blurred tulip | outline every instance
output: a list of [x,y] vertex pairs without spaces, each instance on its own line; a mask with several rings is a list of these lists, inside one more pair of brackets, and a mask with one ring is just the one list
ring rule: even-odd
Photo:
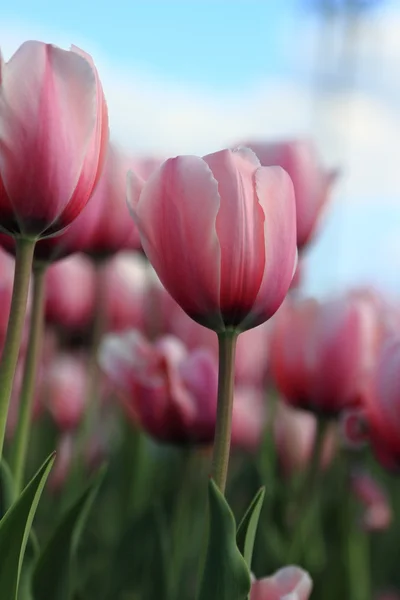
[[60,232],[75,219],[86,205],[101,174],[108,137],[108,123],[107,110],[101,85],[91,57],[75,47],[70,51],[65,51],[51,45],[32,41],[23,44],[8,62],[1,65],[0,95],[0,227],[9,234],[43,237]]
[[[114,145],[110,143],[108,149],[106,162],[103,172],[93,196],[91,203],[97,208],[98,214],[85,250],[89,255],[97,257],[107,257],[121,250],[140,249],[140,241],[138,232],[135,224],[129,216],[126,200],[126,183],[128,170],[132,167],[131,161]],[[141,187],[144,182],[136,176],[137,185]]]
[[364,397],[364,406],[359,414],[375,454],[380,463],[387,469],[400,471],[400,336],[389,337],[381,347],[369,390]]
[[382,486],[379,482],[366,472],[356,471],[351,474],[350,485],[352,492],[358,500],[364,507],[364,511],[361,522],[363,528],[367,531],[374,531],[385,530],[390,526],[392,519],[392,512],[387,495]]
[[[289,477],[298,472],[304,471],[310,463],[314,447],[317,427],[317,421],[316,417],[308,412],[293,408],[280,402],[278,403],[274,423],[274,438],[277,450],[279,462],[285,476]],[[332,426],[325,434],[322,451],[320,468],[325,469],[332,461],[336,448],[336,434],[335,430]]]
[[274,575],[253,582],[250,594],[250,600],[308,600],[310,596],[313,586],[312,581],[308,573],[298,567],[293,566],[290,566],[279,569]]
[[95,299],[95,272],[91,261],[83,255],[74,255],[50,266],[46,274],[45,311],[47,321],[75,331],[85,328],[92,321]]
[[329,301],[321,304],[314,300],[286,303],[275,320],[271,336],[271,369],[274,380],[278,388],[290,404],[327,416],[337,416],[342,409],[360,404],[377,354],[380,333],[377,315],[372,304],[362,299],[349,297]]
[[269,345],[270,329],[270,323],[265,323],[249,331],[244,332],[239,338],[237,344],[235,366],[235,380],[238,385],[252,386],[256,388],[261,388],[265,386],[269,369],[269,357],[270,349]]
[[241,331],[257,326],[272,316],[281,304],[289,288],[296,264],[295,203],[292,182],[281,168],[262,168],[254,153],[247,149],[242,148],[235,151],[226,150],[200,158],[193,156],[183,156],[168,160],[151,175],[140,194],[140,182],[131,172],[128,179],[128,197],[132,212],[139,229],[143,248],[165,287],[191,318],[219,333],[232,328]]
[[213,440],[215,421],[217,378],[217,365],[207,351],[197,350],[189,354],[178,339],[171,337],[165,337],[150,345],[138,331],[131,331],[119,336],[108,335],[104,340],[100,350],[100,364],[104,372],[122,394],[124,405],[132,418],[139,423],[151,435],[160,441],[176,443],[207,443]]
[[116,332],[134,328],[144,331],[148,306],[148,291],[149,285],[147,265],[143,257],[137,253],[129,252],[121,252],[108,262],[102,275],[104,279],[105,309],[106,330]]
[[262,389],[246,386],[236,386],[234,393],[234,405],[232,419],[232,447],[240,448],[251,452],[257,450],[262,440],[266,421],[266,406],[264,394]]
[[293,182],[295,192],[297,221],[297,244],[299,249],[303,249],[311,240],[315,232],[318,222],[328,200],[332,186],[337,177],[337,171],[327,171],[321,166],[316,148],[310,140],[293,140],[271,143],[262,143],[252,142],[245,144],[255,152],[263,166],[279,165],[289,174]]
[[47,398],[48,409],[59,429],[64,432],[76,429],[80,423],[85,409],[87,389],[87,375],[86,366],[83,358],[78,355],[63,353],[55,356],[48,368],[45,377],[45,383]]

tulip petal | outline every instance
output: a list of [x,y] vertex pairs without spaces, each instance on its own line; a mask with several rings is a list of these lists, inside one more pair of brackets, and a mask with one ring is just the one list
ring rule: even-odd
[[255,175],[257,196],[265,217],[264,224],[265,266],[262,280],[252,311],[241,325],[242,330],[258,325],[272,316],[282,303],[288,290],[295,271],[297,260],[296,235],[296,209],[293,185],[289,176],[281,167],[262,167],[257,170]]
[[217,183],[205,161],[195,156],[183,156],[168,160],[150,176],[138,200],[135,180],[131,173],[128,179],[128,202],[139,230],[144,250],[162,282],[171,295],[191,317],[216,329],[224,329],[219,306],[221,253],[216,231],[216,220],[220,204]]
[[272,576],[253,582],[250,596],[251,600],[308,600],[310,594],[312,589],[312,581],[308,573],[298,567],[292,566],[288,566],[279,570]]
[[81,56],[88,62],[92,69],[96,80],[96,102],[97,106],[96,115],[96,124],[95,129],[91,137],[91,141],[85,156],[80,176],[72,196],[62,213],[58,216],[57,220],[49,230],[49,234],[54,230],[58,231],[66,226],[76,218],[83,206],[85,206],[93,191],[96,187],[102,174],[106,159],[109,135],[108,120],[108,112],[102,86],[95,65],[91,56],[72,44],[71,51]]
[[254,174],[260,166],[258,159],[251,150],[243,148],[235,151],[225,150],[204,157],[218,183],[218,189],[221,201],[216,223],[216,227],[221,249],[221,280],[220,301],[223,318],[231,325],[238,325],[251,309],[261,284],[265,261],[264,232],[264,213],[258,201],[255,186]]
[[80,176],[86,152],[94,131],[96,116],[96,82],[94,73],[89,63],[76,53],[62,50],[53,46],[31,41],[23,44],[3,69],[0,94],[0,178],[13,205],[18,205],[18,214],[11,215],[9,206],[4,206],[11,227],[18,227],[25,232],[40,233],[46,226],[57,218],[72,196]]

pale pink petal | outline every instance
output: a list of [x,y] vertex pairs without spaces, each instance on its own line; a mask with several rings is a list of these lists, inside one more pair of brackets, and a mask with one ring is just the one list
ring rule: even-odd
[[104,169],[109,138],[108,111],[101,82],[95,65],[91,56],[72,44],[71,50],[85,59],[91,67],[95,77],[96,83],[96,122],[87,151],[85,155],[79,179],[74,192],[64,210],[58,217],[52,228],[50,228],[49,233],[60,230],[73,221],[87,203],[99,181]]
[[264,230],[264,214],[256,195],[255,174],[260,165],[258,159],[250,149],[239,149],[235,151],[225,150],[204,157],[218,183],[218,190],[221,202],[216,222],[216,227],[221,249],[221,283],[220,300],[222,316],[228,319],[230,324],[239,324],[251,309],[261,284],[265,261]]
[[293,566],[289,566],[281,569],[272,576],[254,582],[251,589],[250,600],[308,600],[312,590],[312,581],[308,573],[298,567]]
[[[96,120],[96,80],[89,63],[77,54],[38,42],[26,42],[18,50],[4,68],[0,93],[0,177],[13,204],[18,203],[18,220],[23,229],[40,230],[56,219],[69,201],[78,183],[85,155],[91,142]],[[14,215],[7,215],[11,222]]]
[[194,320],[205,321],[218,329],[224,329],[219,308],[221,251],[216,232],[216,220],[220,204],[217,183],[205,161],[195,156],[183,156],[168,160],[156,171],[152,174],[145,185],[138,202],[136,196],[136,184],[131,175],[128,179],[128,200],[141,236],[143,248],[165,287],[174,298]]
[[242,329],[256,326],[271,317],[282,303],[288,291],[295,269],[297,262],[296,233],[296,209],[293,185],[287,173],[281,167],[261,167],[255,174],[257,195],[265,217],[264,223],[265,263],[263,278],[252,311],[242,324]]

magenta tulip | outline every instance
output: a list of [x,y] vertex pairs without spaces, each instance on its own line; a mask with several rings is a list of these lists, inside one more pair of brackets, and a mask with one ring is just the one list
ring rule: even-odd
[[196,321],[220,333],[230,330],[242,331],[257,326],[272,316],[281,304],[290,286],[296,263],[296,225],[295,202],[292,182],[286,172],[279,167],[263,168],[253,152],[244,147],[234,151],[224,150],[204,157],[182,156],[168,160],[150,176],[140,195],[140,181],[131,172],[128,181],[128,197],[132,213],[138,226],[143,248],[165,287],[186,312]]

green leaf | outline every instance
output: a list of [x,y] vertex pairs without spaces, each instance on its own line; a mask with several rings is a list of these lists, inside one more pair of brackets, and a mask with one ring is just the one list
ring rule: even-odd
[[166,599],[167,575],[168,542],[169,533],[163,507],[158,502],[148,507],[148,509],[126,526],[124,534],[117,546],[113,561],[108,564],[109,583],[107,596],[107,600],[113,600],[121,598],[144,598],[148,600],[162,600]]
[[73,592],[72,579],[72,572],[78,544],[90,510],[105,475],[105,468],[102,468],[97,476],[75,503],[65,514],[42,552],[34,569],[33,578],[33,595],[35,600],[69,600]]
[[35,513],[47,478],[54,461],[55,456],[53,452],[48,458],[24,490],[18,500],[13,504],[0,521],[0,597],[9,600],[16,600],[17,596],[22,565],[26,547]]
[[249,569],[251,569],[251,564],[255,539],[259,518],[265,494],[265,487],[261,487],[251,503],[242,520],[238,528],[236,539],[238,547],[244,558]]
[[198,600],[246,600],[250,591],[251,581],[250,572],[243,557],[236,544],[236,526],[233,514],[227,502],[213,480],[209,480],[209,535],[206,561]]
[[12,475],[10,469],[8,465],[3,458],[0,463],[0,519],[1,519],[14,502],[16,499],[15,489]]

